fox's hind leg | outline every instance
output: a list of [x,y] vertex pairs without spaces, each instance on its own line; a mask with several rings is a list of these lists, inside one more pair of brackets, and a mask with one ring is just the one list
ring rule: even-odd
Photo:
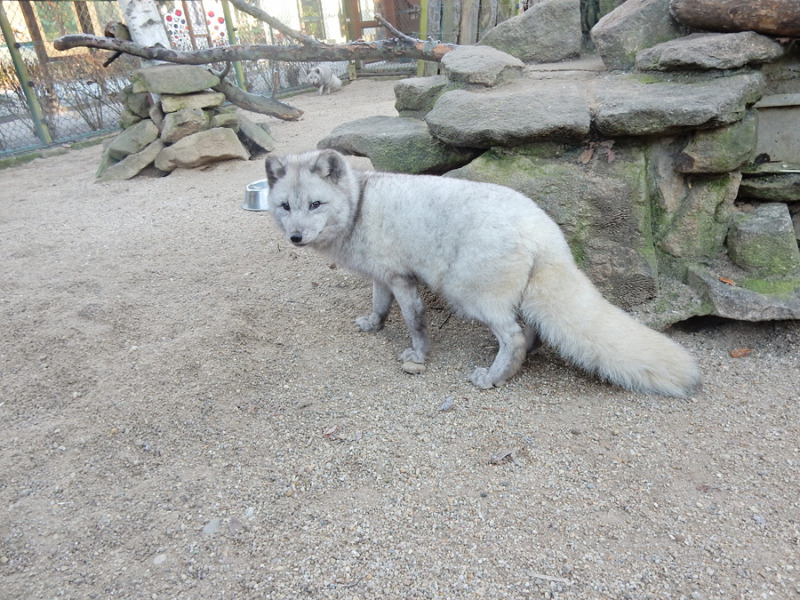
[[382,329],[391,307],[394,296],[389,288],[380,282],[373,281],[372,304],[372,311],[370,315],[358,317],[355,322],[364,332],[377,331]]
[[486,389],[501,385],[518,371],[524,360],[529,342],[528,329],[524,333],[520,326],[513,318],[508,321],[497,324],[489,324],[499,343],[499,350],[490,368],[477,368],[473,373],[470,379],[473,384],[482,389]]
[[523,325],[523,329],[526,345],[526,352],[530,353],[540,348],[543,343],[538,333],[538,330],[534,324],[526,322]]

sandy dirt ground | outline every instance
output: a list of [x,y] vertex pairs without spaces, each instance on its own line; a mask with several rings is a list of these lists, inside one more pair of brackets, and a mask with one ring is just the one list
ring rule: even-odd
[[[352,319],[369,310],[370,285],[315,254],[287,246],[265,214],[240,209],[246,183],[263,177],[263,160],[218,164],[210,168],[107,184],[92,183],[102,149],[94,147],[0,171],[0,512],[0,597],[9,599],[460,598],[713,599],[798,598],[800,589],[800,323],[693,323],[667,332],[697,356],[706,377],[703,391],[686,401],[628,393],[579,372],[547,349],[529,358],[522,372],[501,390],[479,391],[466,381],[476,365],[488,365],[497,346],[488,329],[452,316],[445,305],[430,299],[433,346],[427,373],[404,374],[395,356],[406,347],[407,333],[396,308],[380,334],[360,333]],[[326,98],[308,94],[290,100],[307,112],[300,123],[270,121],[280,154],[310,149],[338,123],[375,114],[394,115],[392,83],[364,80]],[[736,359],[729,353],[742,347],[752,351]]]

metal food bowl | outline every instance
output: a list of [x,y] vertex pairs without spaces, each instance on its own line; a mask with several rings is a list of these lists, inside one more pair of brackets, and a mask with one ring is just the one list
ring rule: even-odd
[[241,207],[245,210],[252,211],[268,211],[268,188],[267,179],[252,182],[246,186],[245,198]]

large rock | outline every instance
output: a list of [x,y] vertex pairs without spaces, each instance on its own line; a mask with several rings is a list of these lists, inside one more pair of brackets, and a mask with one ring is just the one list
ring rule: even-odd
[[202,91],[220,84],[219,78],[212,74],[205,68],[194,65],[171,65],[159,65],[136,70],[131,73],[130,77],[133,87],[133,92],[148,92],[160,94],[187,94]]
[[463,165],[476,157],[476,151],[464,150],[442,144],[432,136],[424,122],[414,119],[376,116],[361,119],[338,126],[326,137],[317,144],[319,148],[332,148],[348,154],[368,157],[376,169],[383,171],[414,173],[440,173]]
[[495,183],[516,189],[533,200],[561,226],[578,263],[604,294],[618,304],[627,307],[642,303],[654,297],[657,292],[657,267],[650,229],[650,204],[646,183],[646,157],[644,148],[633,144],[626,146],[595,146],[571,148],[558,144],[537,144],[513,150],[488,151],[465,167],[448,173],[449,176]]
[[743,120],[728,126],[712,130],[700,130],[695,133],[689,143],[685,146],[676,159],[675,167],[679,172],[688,173],[725,173],[739,169],[743,165],[752,161],[755,155],[758,130],[758,115],[756,111],[750,109]]
[[209,127],[210,114],[198,108],[187,108],[174,112],[169,112],[164,118],[160,139],[166,144],[172,144],[185,137],[203,130]]
[[670,199],[665,205],[672,205],[671,209],[662,209],[655,215],[655,221],[661,225],[654,235],[656,246],[673,257],[691,261],[701,260],[706,262],[715,258],[724,251],[724,244],[733,212],[733,207],[741,177],[739,172],[716,175],[694,176],[685,180],[677,198]]
[[104,182],[116,180],[126,180],[135,176],[155,161],[156,158],[165,145],[158,138],[142,150],[134,154],[130,154],[120,161],[105,168],[97,175],[96,182]]
[[155,164],[158,169],[164,171],[172,171],[177,168],[194,168],[218,161],[236,159],[248,160],[249,154],[239,140],[236,133],[231,128],[214,128],[185,137],[174,144],[163,149],[156,159]]
[[629,0],[599,20],[591,31],[591,37],[601,58],[609,69],[632,69],[635,63],[638,51],[688,34],[689,30],[671,17],[669,10],[669,0]]
[[451,91],[442,95],[425,118],[432,133],[441,140],[454,146],[474,148],[488,148],[494,146],[513,146],[535,141],[577,141],[589,134],[590,124],[589,107],[575,84],[561,82],[539,82],[535,85],[510,85],[500,89],[485,92]]
[[800,276],[800,255],[791,216],[786,204],[780,203],[759,204],[753,212],[740,218],[731,229],[727,242],[729,254],[734,263],[746,270],[752,272],[760,277],[785,276],[789,275]]
[[502,22],[492,29],[480,40],[477,44],[490,46],[516,57],[525,62],[557,62],[580,54],[582,43],[580,0],[544,0],[533,5],[525,12]]
[[510,55],[488,46],[468,46],[461,46],[445,54],[441,61],[442,68],[449,81],[457,83],[481,85],[491,87],[517,79],[523,75],[526,66],[520,60]]
[[755,72],[713,79],[690,79],[680,82],[659,82],[645,83],[627,76],[609,76],[598,87],[595,99],[594,118],[597,129],[602,135],[610,137],[667,135],[696,129],[715,128],[739,121],[745,117],[747,107],[758,101],[764,86],[763,77]]
[[111,143],[108,148],[108,152],[111,158],[119,161],[130,154],[134,154],[139,152],[154,141],[159,135],[159,130],[151,120],[145,119],[126,129],[119,134]]
[[238,114],[238,128],[235,128],[239,135],[239,138],[251,154],[260,154],[273,151],[275,148],[275,142],[270,133],[267,126],[256,123],[242,114]]
[[751,31],[738,33],[698,33],[663,43],[641,51],[637,53],[635,65],[638,70],[678,70],[682,69],[721,70],[738,68],[747,65],[756,65],[777,60],[785,54],[784,47],[772,39]]

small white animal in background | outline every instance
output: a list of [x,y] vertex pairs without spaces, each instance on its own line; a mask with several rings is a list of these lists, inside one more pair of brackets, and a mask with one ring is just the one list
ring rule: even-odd
[[477,368],[470,379],[479,389],[500,386],[517,372],[539,336],[576,365],[629,390],[683,397],[691,395],[700,386],[701,374],[693,358],[673,340],[641,324],[606,300],[577,266],[559,226],[531,200],[510,188],[453,178],[355,171],[338,152],[330,150],[267,159],[266,168],[269,185],[269,210],[288,240],[297,247],[308,246],[331,256],[336,262],[374,280],[372,313],[355,321],[363,331],[378,331],[383,327],[394,299],[398,303],[411,335],[411,347],[400,355],[401,360],[422,366],[427,356],[431,341],[417,284],[424,283],[448,301],[462,316],[486,323],[497,338],[500,350],[490,368]]
[[321,64],[312,68],[307,75],[307,79],[310,84],[318,88],[320,95],[329,94],[333,91],[339,90],[342,86],[342,82],[333,72],[329,65]]

